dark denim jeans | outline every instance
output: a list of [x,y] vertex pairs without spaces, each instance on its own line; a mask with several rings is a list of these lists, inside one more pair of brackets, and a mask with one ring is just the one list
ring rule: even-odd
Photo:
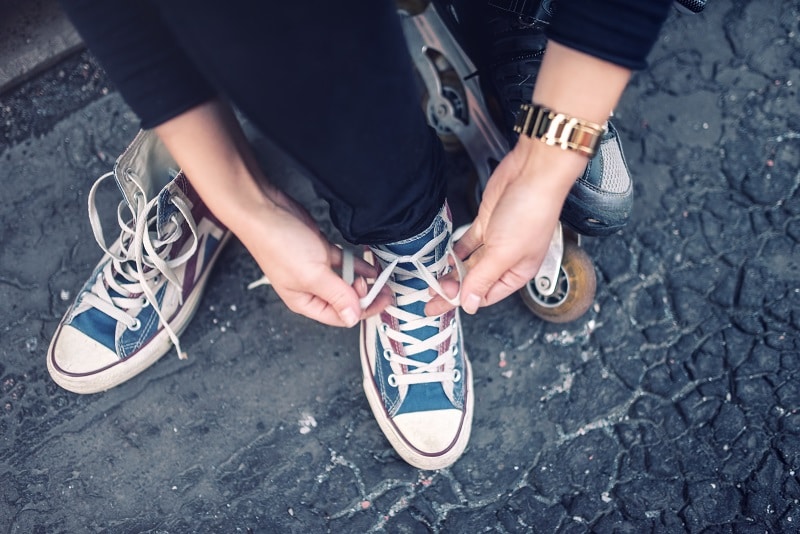
[[179,0],[62,0],[74,22],[132,108],[147,122],[147,111],[154,126],[217,92],[227,97],[264,133],[310,171],[319,194],[329,202],[333,221],[349,241],[365,244],[381,244],[408,238],[426,229],[445,201],[444,154],[439,140],[427,125],[394,0],[367,0],[359,2],[332,2],[325,0],[279,2]]
[[308,169],[316,179],[317,192],[330,203],[332,219],[347,240],[355,243],[381,244],[411,237],[427,228],[444,202],[445,188],[443,147],[426,122],[394,2],[390,0],[355,2],[308,1],[279,3],[246,1],[208,2],[160,0],[164,17],[205,76],[247,115],[255,125]]

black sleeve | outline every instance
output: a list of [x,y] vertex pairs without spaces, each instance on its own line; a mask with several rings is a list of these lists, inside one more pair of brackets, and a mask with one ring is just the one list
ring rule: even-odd
[[143,128],[152,128],[213,97],[216,93],[182,50],[160,17],[157,8],[147,0],[61,0],[62,6],[91,51],[96,56],[127,103],[138,116]]
[[563,45],[633,70],[641,70],[647,66],[646,58],[655,43],[661,28],[668,15],[673,0],[558,0],[555,4],[555,13],[547,32],[549,38]]

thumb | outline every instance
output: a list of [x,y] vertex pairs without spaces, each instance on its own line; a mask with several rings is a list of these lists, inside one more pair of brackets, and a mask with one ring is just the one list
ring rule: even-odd
[[355,326],[359,321],[361,315],[361,311],[358,294],[355,289],[348,284],[331,270],[328,270],[319,282],[319,288],[316,292],[318,297],[325,301],[335,312],[338,317],[345,326],[350,327]]
[[476,313],[479,307],[487,302],[486,297],[489,292],[507,270],[506,262],[500,261],[494,254],[487,254],[487,247],[483,247],[475,253],[479,256],[468,272],[461,285],[461,307],[467,313],[472,314]]

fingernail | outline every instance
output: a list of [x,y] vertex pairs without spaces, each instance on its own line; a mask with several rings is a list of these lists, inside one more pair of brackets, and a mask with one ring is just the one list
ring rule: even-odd
[[462,307],[466,313],[471,314],[476,313],[479,306],[481,300],[479,296],[474,294],[467,295],[466,301],[462,303]]
[[341,319],[345,322],[346,326],[351,327],[355,326],[358,322],[358,316],[352,309],[346,308],[341,313]]

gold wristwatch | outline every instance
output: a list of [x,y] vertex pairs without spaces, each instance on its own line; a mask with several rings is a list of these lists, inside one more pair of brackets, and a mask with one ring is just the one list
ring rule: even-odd
[[550,146],[558,146],[564,150],[574,150],[591,158],[598,150],[601,138],[605,131],[605,127],[601,125],[555,112],[543,106],[527,104],[522,104],[514,128],[515,132],[541,141]]

